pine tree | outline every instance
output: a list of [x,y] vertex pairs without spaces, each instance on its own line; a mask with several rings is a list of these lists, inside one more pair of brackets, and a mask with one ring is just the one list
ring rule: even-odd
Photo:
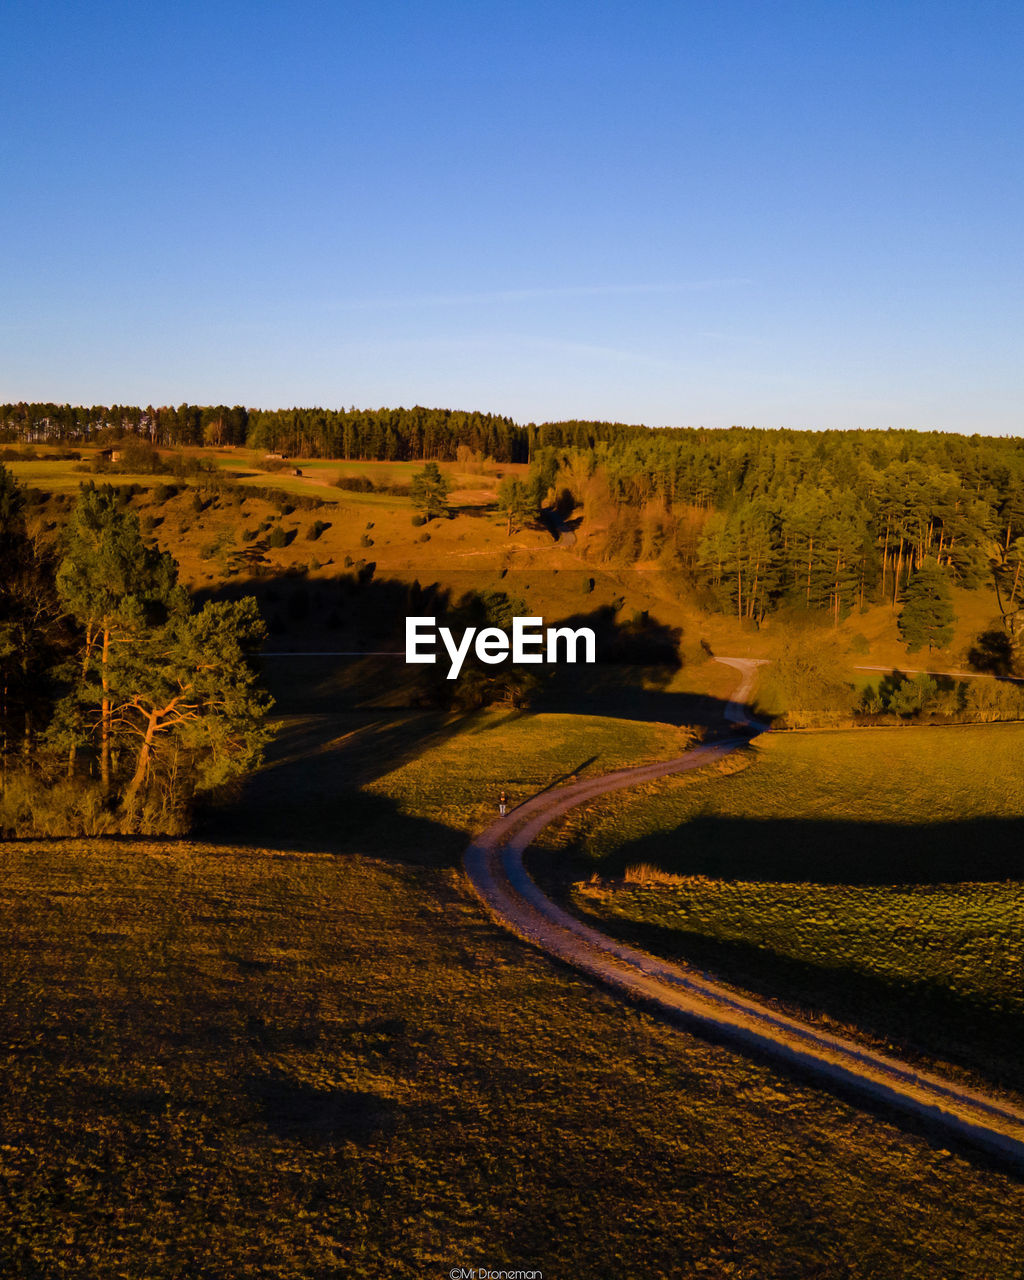
[[168,780],[169,769],[163,769],[164,808],[186,805],[193,791],[211,788],[259,763],[268,734],[263,722],[272,702],[258,686],[247,659],[266,634],[253,597],[234,602],[208,602],[199,613],[172,616],[166,625],[149,634],[147,642],[132,649],[119,674],[119,699],[113,715],[120,734],[133,745],[135,768],[122,794],[122,810],[131,825],[148,782],[161,777],[159,766],[174,756],[176,776]]
[[526,487],[520,480],[514,477],[506,477],[498,487],[497,496],[498,510],[507,514],[507,535],[510,536],[528,520],[536,514],[536,508]]
[[234,603],[210,602],[193,614],[187,594],[177,584],[177,565],[171,556],[144,543],[136,514],[121,504],[114,489],[84,488],[71,518],[56,582],[63,604],[81,628],[82,638],[72,689],[59,705],[48,738],[69,751],[71,772],[77,747],[92,746],[98,754],[103,795],[112,804],[119,799],[123,829],[176,829],[194,791],[215,786],[258,762],[266,737],[263,722],[271,701],[257,686],[247,658],[264,637],[263,625],[251,596]]
[[411,483],[410,495],[413,504],[428,520],[442,516],[447,513],[446,499],[450,490],[450,484],[446,476],[442,474],[437,463],[431,461],[426,463],[423,471],[414,474]]
[[935,564],[925,564],[911,575],[904,594],[904,604],[898,619],[899,633],[909,652],[916,652],[926,643],[929,650],[945,648],[953,638],[955,620],[950,589],[944,573]]
[[186,595],[176,584],[177,567],[169,553],[159,551],[144,542],[137,515],[128,509],[110,485],[82,487],[65,536],[65,555],[57,571],[56,585],[62,604],[83,630],[79,681],[71,697],[81,714],[73,715],[69,704],[61,710],[64,724],[81,723],[87,730],[98,728],[101,785],[105,796],[110,794],[112,783],[113,709],[118,696],[117,683],[122,647],[139,644],[150,627],[163,623],[170,613],[186,611]]

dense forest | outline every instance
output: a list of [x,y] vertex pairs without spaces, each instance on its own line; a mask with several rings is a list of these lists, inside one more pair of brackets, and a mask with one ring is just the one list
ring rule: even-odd
[[655,431],[612,438],[586,450],[538,450],[533,463],[564,515],[581,506],[595,556],[624,563],[653,562],[684,571],[710,606],[756,622],[783,605],[830,613],[837,621],[865,602],[900,602],[916,573],[935,573],[944,582],[966,588],[993,587],[1008,632],[1020,630],[1024,583],[1024,440],[892,431],[803,432],[736,430],[720,432]]
[[592,447],[601,440],[645,433],[646,428],[620,424],[572,422],[518,425],[509,418],[491,414],[419,407],[369,410],[333,410],[302,408],[269,410],[182,404],[176,407],[94,406],[19,403],[0,405],[0,441],[8,443],[94,443],[128,434],[141,435],[159,447],[205,446],[246,446],[299,458],[336,458],[389,461],[424,460],[454,461],[460,445],[499,462],[526,462],[540,447]]

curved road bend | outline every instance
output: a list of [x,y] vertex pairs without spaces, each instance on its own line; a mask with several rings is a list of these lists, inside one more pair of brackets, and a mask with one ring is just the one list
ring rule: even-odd
[[[542,892],[523,867],[523,853],[545,826],[569,810],[599,796],[658,778],[707,766],[750,740],[748,732],[691,750],[677,759],[618,771],[565,786],[530,799],[483,832],[466,850],[463,866],[476,892],[497,922],[545,952],[580,969],[626,995],[713,1038],[756,1053],[909,1114],[990,1153],[1024,1164],[1024,1110],[925,1072],[787,1016],[729,990],[691,968],[658,959],[611,939],[562,910]],[[762,727],[749,719],[742,704],[752,689],[758,663],[748,659],[719,659],[740,670],[742,679],[725,713],[730,722]]]

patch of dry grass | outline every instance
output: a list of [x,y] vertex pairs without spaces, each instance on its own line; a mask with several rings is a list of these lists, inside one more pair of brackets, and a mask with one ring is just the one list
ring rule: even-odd
[[443,1275],[453,1266],[535,1267],[547,1274],[638,1280],[656,1276],[1007,1278],[1020,1275],[1022,1185],[743,1058],[661,1025],[553,965],[493,927],[455,873],[357,858],[196,845],[98,842],[7,845],[2,854],[4,1129],[0,1160],[6,1224],[0,1239],[0,1273],[24,1280],[113,1276],[144,1280],[209,1274],[234,1280]]

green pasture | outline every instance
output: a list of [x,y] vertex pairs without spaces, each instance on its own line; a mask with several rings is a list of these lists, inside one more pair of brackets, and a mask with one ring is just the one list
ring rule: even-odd
[[973,1082],[1024,1091],[1019,1049],[1024,1030],[1024,911],[1020,882],[887,886],[763,883],[694,878],[675,883],[630,884],[616,889],[583,884],[574,887],[575,906],[605,929],[659,954],[683,958],[737,986],[783,1003],[795,1012],[906,1055],[951,1065]]
[[[1024,951],[1024,903],[1018,883],[972,883],[937,886],[829,886],[827,892],[815,885],[714,881],[696,878],[677,884],[631,884],[620,890],[595,889],[594,897],[618,915],[769,950],[807,963],[819,963],[826,954],[835,968],[863,974],[886,985],[911,984],[923,988],[932,983],[992,1011],[1024,1018],[1024,991],[1021,980]],[[894,938],[904,945],[894,949]]]
[[[858,827],[862,866],[872,859],[870,829],[903,828],[909,842],[918,830],[948,823],[1021,818],[1024,814],[1024,725],[977,725],[762,734],[738,759],[749,767],[725,779],[709,772],[661,784],[655,793],[611,798],[587,840],[587,854],[595,863],[621,869],[627,861],[651,861],[667,870],[690,874],[709,873],[709,859],[715,862],[714,873],[729,877],[760,861],[779,873],[775,878],[835,880],[857,872],[858,856],[839,840],[845,827]],[[750,824],[763,840],[770,839],[772,823],[784,824],[789,850],[773,841],[771,858],[752,850],[747,855],[722,839],[725,829]],[[820,834],[832,833],[809,849],[798,837],[800,823],[819,824]],[[705,828],[693,823],[719,826],[714,846],[700,844]],[[918,843],[923,867],[927,867],[927,841]]]
[[763,736],[747,750],[747,767],[727,777],[713,772],[605,801],[577,842],[578,869],[597,868],[603,879],[574,888],[576,905],[606,928],[655,953],[681,957],[743,988],[781,1000],[794,1010],[864,1034],[876,1042],[953,1064],[976,1078],[1024,1091],[1018,1048],[1024,1033],[1024,770],[1024,725],[991,725]]
[[34,460],[21,462],[7,462],[3,464],[20,484],[47,492],[60,493],[77,490],[83,483],[92,482],[97,484],[110,483],[118,486],[134,484],[149,488],[168,481],[168,477],[149,473],[138,474],[106,473],[101,474],[74,470],[79,463],[68,460]]
[[245,843],[278,842],[318,848],[326,838],[335,848],[438,865],[457,865],[470,835],[496,818],[499,792],[504,788],[512,805],[573,776],[594,776],[622,766],[681,754],[688,736],[674,726],[608,718],[488,710],[465,714],[418,711],[357,710],[343,713],[291,715],[279,719],[265,766],[247,781],[243,793],[229,809],[211,809],[202,820],[217,838]]
[[329,503],[338,503],[348,496],[332,486],[313,483],[304,476],[296,477],[285,472],[239,471],[224,470],[232,482],[246,488],[251,487],[269,489],[306,497],[314,497]]
[[396,802],[402,812],[427,818],[468,833],[496,816],[497,796],[504,787],[511,807],[560,782],[600,775],[620,768],[681,755],[690,741],[690,732],[670,725],[597,716],[491,710],[470,716],[458,732],[375,781],[369,789]]

